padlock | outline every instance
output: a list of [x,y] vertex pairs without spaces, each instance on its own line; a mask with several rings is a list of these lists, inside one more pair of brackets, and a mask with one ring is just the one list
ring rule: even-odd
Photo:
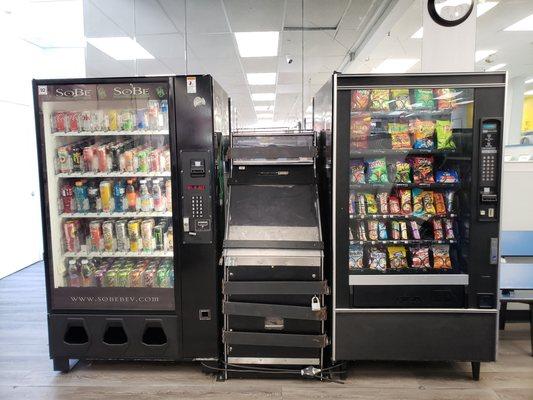
[[312,299],[311,304],[312,311],[318,311],[321,309],[320,302],[319,298],[315,295]]

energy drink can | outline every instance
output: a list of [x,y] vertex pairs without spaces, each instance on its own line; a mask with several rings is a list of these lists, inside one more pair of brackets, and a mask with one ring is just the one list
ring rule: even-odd
[[168,288],[169,286],[169,275],[168,270],[162,263],[157,270],[156,279],[156,286],[162,288]]
[[149,288],[155,287],[156,279],[156,270],[157,272],[155,265],[151,264],[143,271],[142,276],[142,286],[145,287],[151,287]]
[[139,261],[136,265],[134,270],[131,273],[130,279],[130,283],[131,287],[142,287],[142,275],[146,267],[146,262],[142,261]]
[[109,220],[108,221],[104,221],[102,225],[103,237],[104,247],[105,251],[113,251],[113,222]]
[[117,251],[128,251],[129,247],[128,239],[127,222],[128,221],[122,220],[118,220],[115,224],[115,230],[117,247]]
[[154,240],[153,235],[153,228],[154,224],[153,220],[144,220],[141,224],[141,231],[142,243],[143,251],[148,252],[153,251],[154,246],[153,245]]
[[154,232],[155,248],[160,251],[164,250],[164,229],[163,225],[160,224],[154,227]]
[[128,223],[128,232],[130,248],[130,251],[134,252],[138,252],[140,249],[139,250],[140,232],[140,224],[139,220],[130,220]]

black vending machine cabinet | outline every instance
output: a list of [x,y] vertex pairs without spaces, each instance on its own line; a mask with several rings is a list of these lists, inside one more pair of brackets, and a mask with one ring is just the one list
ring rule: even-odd
[[228,134],[228,96],[209,75],[197,76],[114,78],[58,80],[37,80],[33,82],[41,191],[50,352],[56,370],[67,371],[72,359],[218,360],[220,351],[219,304],[220,295],[217,262],[220,253],[219,216],[221,194],[217,185],[216,134]]
[[474,378],[479,378],[479,362],[495,360],[497,337],[500,193],[504,104],[506,75],[502,73],[472,73],[466,74],[336,75],[316,95],[314,128],[320,138],[320,176],[322,203],[331,205],[325,215],[325,243],[330,243],[326,259],[332,262],[331,278],[333,282],[332,317],[332,358],[334,362],[350,360],[457,360],[473,362]]

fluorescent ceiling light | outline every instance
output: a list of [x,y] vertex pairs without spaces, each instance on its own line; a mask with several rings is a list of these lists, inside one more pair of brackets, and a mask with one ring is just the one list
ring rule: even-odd
[[504,29],[504,31],[533,31],[533,14],[530,15]]
[[529,79],[525,81],[526,84],[533,83],[533,78]]
[[488,72],[496,71],[501,70],[508,64],[505,63],[499,63],[501,64],[497,64],[485,70]]
[[420,59],[400,59],[390,58],[385,60],[379,65],[372,70],[373,73],[404,73],[417,63]]
[[491,55],[495,54],[498,51],[496,50],[479,50],[475,52],[475,62],[478,62],[485,59]]
[[499,2],[497,1],[486,1],[482,2],[478,2],[477,7],[477,11],[476,16],[479,17],[489,11],[496,6]]
[[276,82],[276,73],[248,73],[247,78],[249,85],[274,85]]
[[255,106],[254,108],[256,112],[259,111],[273,111],[272,106],[262,105],[258,105],[260,106]]
[[253,101],[270,101],[275,99],[275,93],[252,93],[251,96]]
[[533,94],[533,90],[529,90],[523,93],[525,94],[523,95],[528,96],[532,96]]
[[422,39],[423,37],[423,27],[421,27],[410,37],[413,39]]
[[270,32],[237,32],[235,35],[239,51],[241,57],[262,57],[277,56],[278,52],[278,46],[279,32],[275,31]]
[[148,59],[154,59],[154,56],[152,55],[134,40],[129,37],[106,37],[102,38],[87,38],[87,42],[113,58],[120,61],[125,60]]

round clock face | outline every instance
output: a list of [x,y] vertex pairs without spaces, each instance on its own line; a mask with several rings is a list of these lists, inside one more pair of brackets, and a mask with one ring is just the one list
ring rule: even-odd
[[456,26],[466,20],[473,10],[474,0],[428,0],[428,10],[434,21],[444,26]]

